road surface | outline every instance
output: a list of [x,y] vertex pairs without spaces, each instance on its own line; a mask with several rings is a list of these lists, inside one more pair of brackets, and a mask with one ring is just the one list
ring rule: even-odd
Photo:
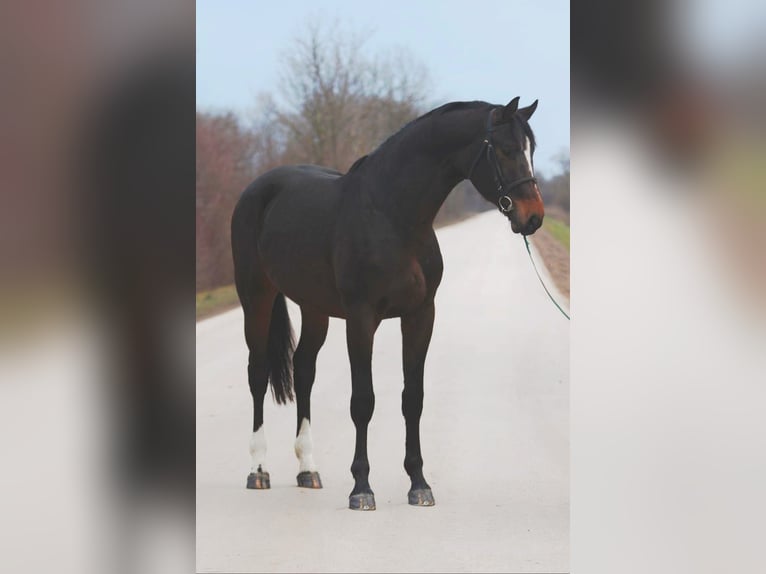
[[[250,464],[251,401],[246,378],[247,349],[244,341],[241,310],[237,309],[197,323],[197,571],[256,572],[492,572],[564,572],[569,570],[569,360],[569,324],[547,298],[530,265],[520,236],[512,235],[506,220],[493,211],[437,231],[446,268],[436,301],[436,323],[426,366],[424,411],[421,426],[424,471],[437,503],[432,508],[407,505],[408,478],[404,470],[404,423],[399,406],[402,384],[399,320],[384,320],[376,335],[373,362],[376,408],[369,430],[370,483],[376,495],[377,511],[359,513],[346,508],[353,481],[349,470],[354,449],[354,429],[349,412],[351,387],[343,320],[331,319],[327,341],[319,355],[312,404],[314,454],[325,488],[321,490],[298,489],[295,482],[298,466],[293,450],[296,406],[279,407],[267,396],[264,415],[272,489],[263,492],[245,489]],[[298,308],[289,307],[297,334],[300,323]]]

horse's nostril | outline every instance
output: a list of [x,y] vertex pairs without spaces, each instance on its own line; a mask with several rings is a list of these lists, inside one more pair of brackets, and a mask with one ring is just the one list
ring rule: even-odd
[[532,229],[538,229],[541,223],[541,219],[538,215],[534,214],[533,214],[530,218],[528,222],[528,227]]

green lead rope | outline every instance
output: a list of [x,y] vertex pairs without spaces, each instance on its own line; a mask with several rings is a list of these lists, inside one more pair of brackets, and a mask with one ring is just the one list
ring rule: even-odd
[[562,308],[556,301],[546,286],[539,272],[532,256],[528,239],[525,234],[524,238],[526,249],[528,253],[533,267],[538,278],[546,293],[551,300],[561,313],[570,321],[570,317]]

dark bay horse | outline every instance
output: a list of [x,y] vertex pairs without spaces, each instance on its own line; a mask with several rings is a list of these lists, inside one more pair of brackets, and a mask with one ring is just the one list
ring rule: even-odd
[[[236,286],[245,317],[245,337],[249,350],[248,379],[254,405],[253,432],[250,443],[252,466],[247,488],[269,488],[269,474],[264,469],[266,446],[263,424],[263,403],[269,382],[276,402],[297,401],[296,454],[299,460],[298,486],[322,488],[312,455],[310,398],[318,353],[325,340],[330,316],[345,319],[352,379],[351,416],[356,428],[356,445],[351,470],[355,483],[349,499],[350,509],[375,510],[374,496],[368,480],[367,429],[375,404],[371,367],[373,337],[382,319],[401,317],[404,383],[401,404],[406,426],[405,469],[411,480],[408,503],[423,506],[434,505],[433,494],[423,475],[419,425],[423,404],[424,363],[432,333],[435,295],[443,273],[442,259],[432,222],[450,191],[461,181],[469,178],[481,195],[508,218],[514,233],[532,234],[541,226],[545,210],[533,171],[534,136],[528,122],[538,103],[518,109],[519,97],[502,107],[476,101],[448,103],[409,123],[370,154],[357,160],[346,174],[322,167],[306,165],[278,167],[257,178],[243,193],[233,213],[231,229]],[[295,351],[285,295],[301,306],[302,328]]]

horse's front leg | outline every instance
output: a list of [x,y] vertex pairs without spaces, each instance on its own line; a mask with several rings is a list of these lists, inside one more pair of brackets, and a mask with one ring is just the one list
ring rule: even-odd
[[406,425],[406,451],[404,466],[411,480],[411,488],[408,494],[408,504],[420,506],[433,506],[435,502],[431,490],[422,473],[423,462],[420,443],[419,427],[423,404],[424,364],[432,333],[434,318],[434,305],[431,301],[413,314],[402,317],[401,323],[403,352],[404,389],[402,395],[402,410]]
[[352,382],[352,393],[350,406],[351,416],[356,428],[356,441],[354,458],[351,469],[355,484],[349,498],[349,508],[356,510],[376,510],[374,494],[369,484],[369,464],[367,452],[367,430],[374,408],[375,398],[373,390],[371,367],[373,340],[379,322],[373,308],[368,305],[358,305],[349,309],[346,322],[348,354],[350,359]]

